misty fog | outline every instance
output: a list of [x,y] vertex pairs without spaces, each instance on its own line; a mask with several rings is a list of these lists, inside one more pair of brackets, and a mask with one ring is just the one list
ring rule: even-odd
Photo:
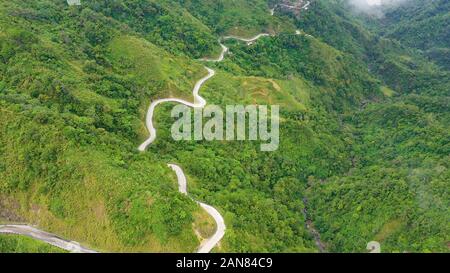
[[411,0],[348,0],[354,7],[356,11],[364,12],[369,13],[375,15],[382,16],[382,10],[387,7],[392,6],[400,5]]

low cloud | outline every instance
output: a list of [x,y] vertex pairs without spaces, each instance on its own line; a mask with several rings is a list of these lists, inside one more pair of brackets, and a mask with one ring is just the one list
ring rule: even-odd
[[409,1],[411,0],[348,0],[350,4],[354,7],[356,11],[363,12],[375,15],[382,16],[383,12],[383,10],[387,7],[397,6]]

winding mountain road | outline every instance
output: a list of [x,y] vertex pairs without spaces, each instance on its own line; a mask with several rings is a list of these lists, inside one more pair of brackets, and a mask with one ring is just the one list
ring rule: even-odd
[[[202,98],[199,94],[200,89],[204,83],[215,75],[215,71],[207,67],[204,68],[208,71],[208,75],[201,79],[196,83],[192,92],[194,98],[194,102],[189,102],[182,99],[176,98],[169,98],[159,99],[152,102],[149,107],[147,112],[146,119],[146,125],[149,132],[149,138],[141,144],[138,149],[141,151],[145,151],[148,146],[156,139],[156,130],[153,123],[153,117],[154,111],[157,106],[162,103],[169,102],[174,102],[183,104],[190,107],[197,108],[203,108],[206,104],[206,100]],[[224,40],[230,39],[234,39],[242,41],[249,43],[253,42],[263,37],[271,35],[267,33],[262,33],[250,38],[245,38],[234,36],[226,36],[222,38]],[[218,58],[213,59],[205,58],[201,59],[202,61],[211,62],[220,62],[224,60],[225,54],[230,50],[226,46],[222,44],[219,38],[219,43],[222,49],[222,51]]]
[[[49,233],[28,225],[0,225],[0,234],[13,234],[26,236],[49,244],[73,253],[97,253],[99,252],[81,246],[78,242],[65,240],[54,234]],[[156,100],[149,106],[146,118],[146,125],[149,132],[149,138],[138,147],[139,151],[145,151],[148,146],[156,139],[156,130],[153,124],[153,116],[155,108],[161,103],[170,102],[180,103],[193,108],[203,108],[206,104],[206,100],[202,98],[199,94],[200,89],[204,83],[215,75],[215,70],[205,67],[208,73],[208,75],[199,80],[195,85],[193,91],[194,103],[177,98],[168,98]],[[224,236],[226,227],[222,216],[215,208],[207,204],[194,200],[216,221],[217,228],[213,236],[203,241],[197,251],[199,253],[208,253],[215,247]],[[167,165],[174,170],[177,176],[180,192],[187,195],[187,180],[185,174],[179,166],[174,164]],[[264,36],[270,36],[266,32],[247,39],[234,36],[227,36],[222,39],[235,39],[250,43]],[[224,58],[229,49],[221,43],[219,38],[219,43],[222,49],[222,51],[216,59],[210,59],[204,58],[203,61],[212,62],[221,62]]]
[[[205,99],[200,96],[199,92],[204,83],[215,75],[215,70],[204,66],[208,73],[206,76],[197,81],[193,89],[193,103],[179,98],[166,98],[153,101],[149,106],[146,117],[146,126],[150,135],[138,148],[139,151],[144,152],[150,144],[156,140],[157,133],[153,123],[153,119],[155,108],[160,104],[168,102],[184,104],[189,107],[196,108],[201,108],[205,107],[207,103]],[[83,247],[77,242],[65,240],[53,234],[45,232],[33,227],[26,225],[0,225],[0,234],[14,234],[27,236],[65,250],[76,253],[97,253],[96,251]],[[208,214],[212,216],[216,223],[216,232],[209,238],[204,240],[199,247],[197,253],[209,253],[220,241],[224,236],[226,228],[224,220],[222,216],[217,209],[209,205],[196,200],[191,197],[189,197],[201,206]],[[269,33],[261,33],[253,37],[247,38],[231,35],[219,38],[218,42],[222,50],[217,58],[202,58],[201,61],[216,63],[223,61],[230,49],[221,42],[225,40],[233,39],[245,42],[249,45],[262,37],[271,36]],[[176,174],[179,187],[179,192],[188,196],[187,185],[187,179],[181,167],[175,164],[167,164]],[[282,4],[285,8],[292,9],[307,9],[310,4],[308,0],[304,6],[291,6]],[[270,10],[270,14],[273,16],[278,5],[276,5]],[[297,35],[302,33],[297,30]],[[321,250],[321,244],[317,245]]]
[[[31,226],[25,225],[0,225],[0,234],[14,234],[27,236],[73,253],[98,253],[95,251],[81,246],[78,242],[65,240],[53,234],[45,232]],[[200,96],[199,92],[204,83],[215,75],[215,71],[205,66],[208,74],[196,82],[192,92],[195,101],[191,102],[178,98],[166,98],[153,101],[149,106],[146,117],[146,126],[149,132],[149,136],[138,148],[141,152],[145,151],[150,144],[153,143],[157,135],[153,122],[154,110],[160,104],[167,102],[179,103],[194,108],[201,108],[205,107],[207,103],[205,99]],[[224,220],[218,210],[209,205],[193,199],[196,202],[215,220],[217,228],[214,234],[209,238],[204,240],[199,247],[197,253],[208,253],[217,245],[224,236],[226,228]],[[226,40],[233,39],[245,42],[249,45],[262,37],[271,35],[267,33],[262,33],[250,38],[245,38],[231,35],[220,38],[218,42],[222,50],[217,58],[204,58],[200,60],[215,63],[223,61],[229,50],[221,41]],[[188,196],[187,185],[187,180],[182,168],[175,164],[167,164],[176,174],[179,187],[179,192]],[[315,236],[319,234],[313,229],[312,233],[314,236],[319,249],[323,252],[324,248],[320,241],[320,237]],[[300,7],[284,5],[287,9],[307,9],[311,2],[307,1],[305,5]],[[278,4],[270,10],[270,14],[273,16]],[[307,222],[307,227],[311,230],[311,223]],[[297,29],[296,34],[302,34]],[[304,213],[307,213],[305,209]]]
[[212,62],[220,62],[224,60],[225,54],[230,50],[226,46],[222,44],[221,39],[219,39],[218,42],[222,49],[221,54],[220,52],[219,57],[210,59],[211,58],[204,58],[200,59],[201,61]]
[[270,34],[268,33],[261,33],[253,37],[249,38],[244,38],[232,35],[228,36],[225,36],[221,39],[225,40],[232,39],[243,41],[247,43],[248,44],[254,42],[262,37],[270,36]]
[[189,102],[181,99],[175,98],[169,98],[156,100],[152,102],[148,110],[146,118],[146,125],[149,132],[149,138],[145,142],[140,145],[138,149],[141,151],[145,151],[145,150],[156,138],[156,130],[153,124],[153,114],[156,107],[158,105],[165,102],[175,102],[183,104],[190,107],[197,108],[202,108],[206,105],[206,101],[199,95],[199,91],[202,85],[209,79],[215,75],[215,71],[209,68],[205,67],[208,71],[208,75],[198,81],[193,89],[194,103]]
[[[202,98],[199,94],[200,89],[204,83],[215,75],[215,71],[207,67],[204,68],[208,71],[208,75],[197,81],[192,92],[194,99],[194,103],[177,98],[168,98],[155,100],[150,105],[147,112],[146,121],[146,125],[149,132],[149,137],[138,147],[139,151],[143,152],[156,138],[156,130],[153,123],[153,118],[155,109],[159,104],[167,102],[173,102],[180,103],[193,108],[203,108],[206,104],[206,100]],[[217,228],[213,236],[205,240],[201,244],[197,252],[200,253],[208,253],[217,245],[224,236],[226,227],[223,218],[217,209],[207,204],[194,200],[210,215],[214,218]],[[229,50],[221,41],[223,40],[234,39],[243,41],[249,44],[261,38],[261,37],[270,36],[268,33],[262,33],[250,38],[245,38],[234,36],[226,36],[218,40],[222,50],[218,57],[214,59],[205,58],[201,59],[202,61],[213,62],[219,62],[223,61],[226,54]],[[188,195],[187,188],[187,179],[182,169],[178,165],[172,164],[167,164],[171,169],[175,171],[178,181],[180,193]]]
[[[220,213],[213,207],[204,203],[192,199],[196,202],[210,215],[214,218],[217,226],[215,233],[208,239],[204,240],[198,249],[197,253],[209,253],[218,243],[223,237],[225,233],[226,226],[225,225],[224,220]],[[187,190],[187,180],[182,168],[175,164],[167,164],[176,173],[179,186],[179,191],[183,194],[188,195]]]
[[7,234],[13,234],[26,236],[49,244],[73,253],[97,253],[96,251],[83,247],[77,242],[65,240],[56,235],[42,231],[30,226],[26,225],[0,225],[0,233]]
[[[53,234],[45,232],[33,227],[26,225],[0,225],[0,233],[9,234],[14,234],[27,236],[73,253],[97,253],[96,251],[83,247],[78,242],[65,240]],[[156,129],[153,123],[154,109],[160,104],[167,102],[173,102],[183,104],[189,107],[196,108],[203,108],[207,104],[206,100],[199,95],[199,91],[203,84],[215,75],[215,70],[204,66],[209,74],[197,81],[193,89],[194,102],[189,102],[179,98],[168,98],[155,100],[149,106],[146,117],[146,126],[149,132],[149,136],[138,148],[142,153],[156,138]],[[193,199],[196,202],[215,220],[217,228],[214,234],[209,238],[204,240],[197,251],[197,253],[209,253],[220,241],[224,236],[226,228],[224,220],[222,216],[217,209],[207,204]],[[204,58],[200,60],[210,62],[219,62],[223,61],[226,54],[230,49],[222,44],[221,40],[236,39],[250,44],[262,37],[271,35],[267,33],[262,33],[250,38],[244,38],[236,36],[225,36],[218,40],[222,50],[218,57],[214,59]],[[175,164],[167,164],[176,174],[179,187],[179,192],[188,196],[187,187],[187,180],[182,168]]]
[[275,11],[278,7],[282,7],[289,10],[308,10],[309,7],[311,3],[310,1],[307,1],[305,5],[303,1],[298,1],[297,3],[289,4],[282,3],[276,4],[271,10],[270,8],[270,13],[273,17]]
[[[14,234],[27,236],[65,250],[76,253],[97,253],[96,251],[83,247],[77,242],[65,240],[53,234],[45,232],[33,227],[26,225],[0,225],[0,234]],[[197,81],[193,89],[194,102],[189,102],[179,98],[166,98],[153,101],[149,106],[146,117],[146,126],[149,132],[149,136],[137,149],[142,152],[156,139],[157,134],[153,123],[154,109],[160,104],[168,102],[173,102],[183,104],[189,107],[196,108],[202,108],[206,106],[207,101],[198,94],[203,84],[215,75],[215,71],[205,66],[208,73],[206,76]],[[198,249],[197,253],[208,253],[215,247],[224,236],[226,227],[223,218],[217,209],[207,204],[194,200],[215,220],[217,228],[213,236],[203,241]],[[223,61],[226,54],[229,50],[221,41],[232,39],[239,40],[250,44],[262,37],[271,35],[267,33],[262,33],[250,38],[246,38],[235,36],[225,36],[218,40],[222,50],[217,58],[203,58],[202,61],[217,63]],[[167,164],[171,169],[175,171],[178,180],[179,190],[182,194],[188,195],[187,190],[187,182],[186,177],[182,169],[178,165],[172,164]]]

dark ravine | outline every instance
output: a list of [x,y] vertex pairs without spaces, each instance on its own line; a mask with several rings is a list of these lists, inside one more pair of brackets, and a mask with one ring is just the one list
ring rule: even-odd
[[320,237],[320,233],[315,229],[313,221],[312,221],[308,212],[308,200],[305,196],[302,200],[304,205],[304,208],[302,212],[305,218],[305,226],[313,238],[318,249],[320,253],[327,253],[326,245],[322,242]]

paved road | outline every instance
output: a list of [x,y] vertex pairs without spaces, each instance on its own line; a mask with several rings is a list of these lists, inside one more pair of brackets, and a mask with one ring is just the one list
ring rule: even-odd
[[[0,233],[9,234],[15,234],[27,236],[47,243],[70,252],[79,253],[97,253],[96,251],[83,247],[77,242],[64,240],[56,235],[48,233],[27,225],[0,225]],[[166,102],[173,102],[180,103],[193,108],[203,108],[207,102],[199,94],[200,89],[204,83],[215,75],[215,71],[207,67],[204,68],[208,71],[208,75],[199,80],[195,85],[193,91],[194,103],[177,98],[169,98],[156,100],[152,102],[148,110],[146,118],[146,125],[149,132],[149,138],[139,146],[139,151],[145,151],[148,146],[156,139],[156,130],[153,124],[153,116],[155,108],[160,104]],[[226,227],[223,218],[219,212],[213,207],[204,203],[194,200],[209,214],[213,217],[216,222],[217,228],[213,236],[205,240],[200,246],[197,253],[208,253],[213,249],[224,236]],[[172,164],[167,164],[176,173],[179,186],[179,191],[188,196],[187,187],[187,180],[183,171],[178,165]],[[267,33],[262,33],[250,38],[245,38],[234,36],[228,36],[222,37],[223,40],[234,39],[246,42],[248,45],[262,37],[271,35]],[[222,62],[229,49],[221,43],[221,39],[219,39],[219,43],[222,49],[222,51],[218,57],[214,59],[204,58],[201,60],[209,62]],[[309,1],[303,8],[308,9]],[[274,9],[270,12],[273,16]]]
[[194,103],[189,102],[181,99],[175,98],[169,98],[156,100],[152,102],[148,110],[146,118],[146,125],[149,132],[149,138],[145,142],[140,145],[138,149],[141,151],[145,151],[145,150],[156,138],[156,130],[153,123],[153,116],[155,108],[160,104],[166,102],[175,102],[183,104],[190,107],[197,108],[202,108],[206,105],[206,101],[199,95],[199,91],[202,85],[209,79],[215,75],[215,71],[209,68],[205,67],[208,72],[208,75],[198,81],[193,89]]
[[[61,238],[56,235],[42,231],[34,227],[26,225],[0,225],[0,234],[13,234],[27,236],[73,253],[97,253],[96,251],[83,247],[77,242],[73,241],[69,241]],[[152,102],[148,110],[146,120],[146,125],[149,131],[149,138],[139,146],[139,151],[144,151],[156,138],[156,130],[153,124],[153,114],[157,105],[166,102],[172,102],[181,103],[194,108],[202,108],[206,105],[206,101],[199,94],[200,89],[204,83],[215,75],[215,71],[207,67],[204,68],[208,71],[208,75],[199,80],[195,85],[193,91],[194,102],[193,103],[177,98],[172,98],[160,99]],[[217,225],[217,229],[214,235],[203,242],[197,251],[200,253],[206,253],[211,251],[224,236],[226,227],[223,218],[215,208],[202,202],[196,201],[205,211],[213,217]],[[179,191],[187,195],[187,182],[184,173],[180,167],[174,164],[168,164],[176,173],[178,179]],[[215,62],[219,62],[223,60],[225,55],[229,49],[218,40],[223,50],[217,59],[203,59],[204,61]],[[264,36],[268,36],[268,34],[261,34],[249,39],[231,36],[226,37],[223,39],[236,39],[248,42],[254,41]]]
[[64,240],[56,235],[48,233],[27,225],[0,225],[0,233],[7,234],[11,234],[22,235],[27,236],[32,238],[49,244],[67,251],[75,253],[97,253],[96,251],[86,248],[82,247],[78,242]]
[[249,38],[244,38],[236,36],[230,35],[232,36],[225,36],[224,35],[223,40],[233,39],[243,41],[249,43],[253,42],[261,38],[261,37],[270,36],[270,34],[266,33],[261,33],[253,37]]
[[222,50],[218,57],[216,58],[204,58],[200,59],[203,61],[212,62],[219,62],[223,61],[224,58],[226,53],[227,53],[229,49],[224,45],[222,43],[220,38],[218,41],[218,42],[222,49]]
[[[219,212],[213,207],[207,204],[192,199],[196,202],[209,214],[214,218],[217,227],[215,233],[209,238],[203,241],[199,248],[197,252],[200,253],[209,253],[219,242],[223,237],[225,233],[226,226],[223,218]],[[176,172],[179,187],[179,191],[183,194],[188,195],[187,188],[187,180],[182,168],[175,164],[168,164],[169,167]]]
[[[157,106],[162,103],[169,102],[174,102],[183,104],[190,107],[197,108],[203,108],[206,104],[206,102],[199,94],[200,89],[204,83],[215,75],[215,71],[207,67],[204,68],[208,71],[208,75],[198,81],[195,85],[193,91],[194,103],[189,102],[178,98],[170,98],[160,99],[153,101],[148,109],[146,117],[146,125],[149,132],[149,138],[141,144],[138,149],[141,151],[145,151],[148,146],[156,139],[156,130],[153,123],[153,119],[154,111]],[[263,37],[271,35],[267,33],[262,33],[250,38],[245,38],[234,36],[226,36],[221,38],[225,40],[230,39],[234,39],[242,41],[249,43],[253,42]],[[205,58],[200,60],[210,62],[222,62],[226,54],[229,50],[226,46],[222,44],[219,38],[219,43],[222,49],[222,50],[218,57],[214,59]]]
[[308,10],[311,3],[312,2],[308,1],[302,7],[303,1],[298,1],[297,3],[293,5],[283,4],[284,3],[277,4],[271,9],[269,11],[272,16],[274,15],[275,11],[278,7],[282,7],[285,9],[291,10],[295,10],[299,11],[303,9],[304,10]]
[[[159,104],[167,102],[173,102],[180,103],[193,108],[203,108],[206,104],[206,102],[199,94],[200,89],[204,83],[215,75],[215,71],[207,67],[204,68],[208,71],[208,75],[199,80],[194,87],[193,91],[194,103],[188,102],[178,98],[171,98],[159,99],[152,102],[147,112],[146,121],[146,125],[149,132],[149,138],[137,148],[141,151],[145,151],[148,146],[156,139],[156,130],[153,123],[154,110]],[[197,252],[200,253],[208,253],[213,249],[224,236],[226,227],[223,218],[219,212],[213,207],[204,203],[194,200],[209,214],[213,217],[216,223],[217,227],[215,234],[210,238],[207,239],[202,243]],[[246,42],[248,44],[253,42],[262,37],[269,36],[271,35],[267,33],[262,33],[250,38],[245,38],[234,36],[226,36],[218,40],[222,50],[218,57],[212,59],[206,58],[200,59],[209,62],[221,62],[229,50],[226,46],[222,44],[221,40],[234,39]],[[187,181],[183,171],[178,165],[172,164],[167,165],[175,171],[178,179],[179,191],[187,196]]]

